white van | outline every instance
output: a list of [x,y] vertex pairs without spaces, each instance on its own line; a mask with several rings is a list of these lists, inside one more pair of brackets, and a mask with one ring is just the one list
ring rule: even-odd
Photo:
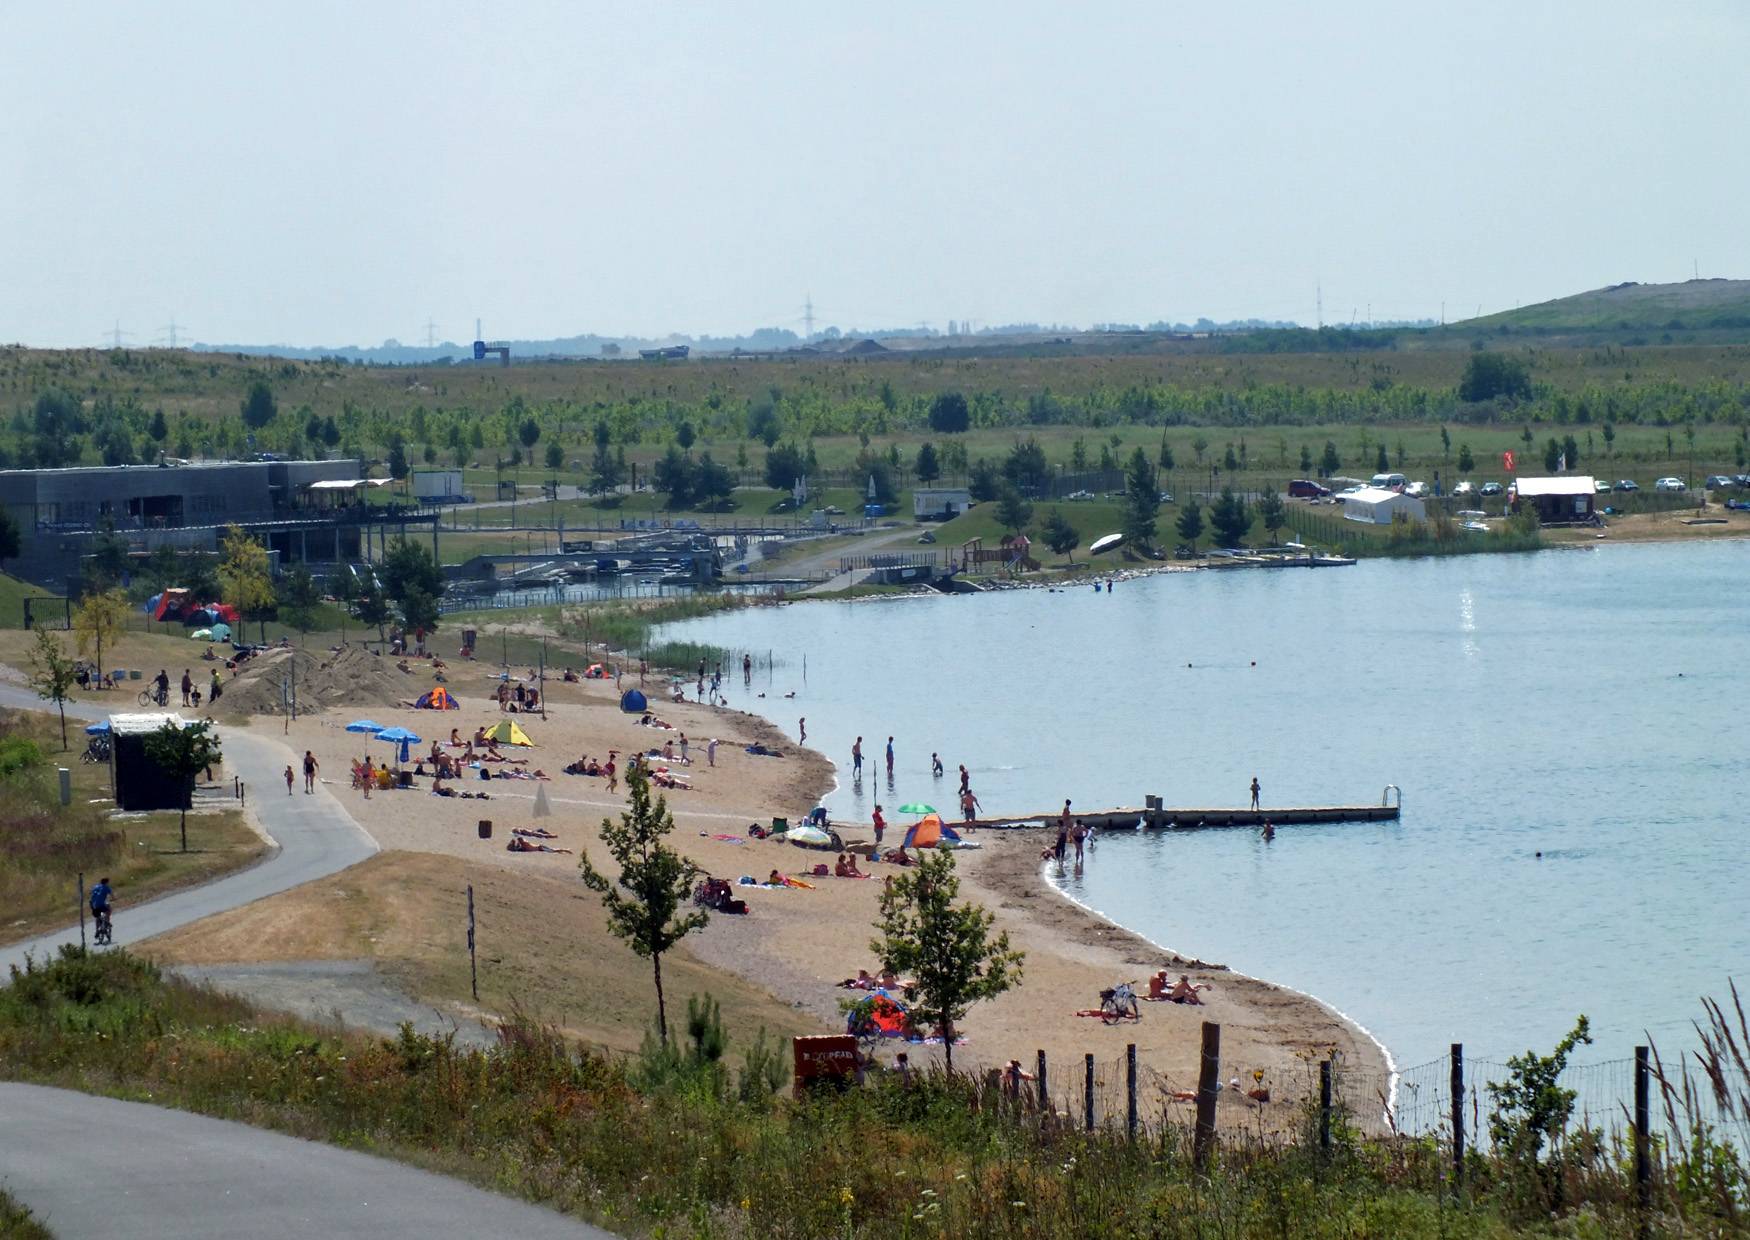
[[1407,478],[1401,473],[1380,473],[1373,475],[1370,485],[1377,488],[1392,490],[1402,490],[1407,484]]

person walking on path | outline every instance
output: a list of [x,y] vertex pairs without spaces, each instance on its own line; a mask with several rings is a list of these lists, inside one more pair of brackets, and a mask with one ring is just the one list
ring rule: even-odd
[[1259,808],[1261,787],[1258,777],[1254,776],[1250,785],[1250,792],[1251,798],[1250,807],[1255,810]]
[[292,766],[289,764],[285,767],[284,774],[288,797],[294,794],[294,788],[295,774]]
[[876,803],[872,818],[872,822],[875,846],[879,849],[881,845],[886,824],[881,805]]
[[689,743],[685,733],[681,732],[679,738],[679,759],[681,763],[690,765],[689,748]]
[[617,779],[615,757],[618,751],[610,750],[608,760],[603,769],[607,784],[607,788],[610,793],[617,792]]
[[892,780],[894,772],[894,753],[893,736],[888,736],[885,750],[886,772],[888,780]]
[[314,785],[319,769],[319,763],[314,757],[312,751],[307,749],[303,757],[302,764],[304,780],[304,791],[308,794],[314,793]]
[[862,772],[863,760],[861,746],[861,737],[858,736],[852,747],[853,775],[854,779],[860,779]]
[[715,767],[715,756],[719,742],[717,738],[713,737],[708,741],[707,750],[708,766]]

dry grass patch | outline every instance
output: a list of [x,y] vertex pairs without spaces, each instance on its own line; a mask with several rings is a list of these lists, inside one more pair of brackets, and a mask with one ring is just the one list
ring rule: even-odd
[[[265,963],[304,960],[369,959],[413,998],[458,1012],[525,1013],[550,1021],[584,1042],[619,1050],[635,1050],[656,1015],[650,965],[609,935],[599,901],[572,876],[549,878],[437,855],[386,852],[332,877],[182,928],[136,948],[161,962],[182,964]],[[702,964],[683,948],[663,961],[671,1012],[689,995],[710,993],[721,1002],[725,1024],[740,1043],[762,1025],[778,1035],[825,1032],[814,1019],[749,982]],[[471,998],[466,940],[466,887],[475,890],[480,1004]]]

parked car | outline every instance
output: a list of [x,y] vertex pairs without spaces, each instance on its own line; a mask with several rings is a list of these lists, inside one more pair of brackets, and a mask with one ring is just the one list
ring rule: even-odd
[[1663,477],[1656,480],[1655,489],[1662,492],[1682,492],[1687,489],[1683,480],[1673,477]]
[[936,535],[931,531],[926,530],[916,541],[920,544],[934,544],[937,540]]
[[1487,497],[1499,496],[1505,494],[1505,487],[1499,482],[1490,481],[1482,484],[1478,491],[1479,495]]
[[1599,479],[1595,481],[1595,493],[1603,494],[1611,491],[1611,485],[1607,480]]
[[1388,473],[1378,473],[1372,476],[1370,485],[1377,488],[1402,490],[1407,484],[1407,479],[1402,473],[1390,472]]
[[1170,504],[1174,502],[1174,497],[1172,493],[1167,491],[1160,491],[1158,494],[1158,503],[1163,504]]
[[1734,477],[1720,475],[1706,477],[1704,485],[1706,490],[1717,490],[1734,489],[1739,485]]
[[822,510],[829,515],[844,515],[844,510],[835,505],[829,505]]
[[1640,489],[1637,483],[1632,480],[1626,479],[1622,479],[1617,481],[1614,485],[1614,490],[1621,493],[1636,492]]
[[1408,483],[1404,488],[1403,494],[1412,497],[1423,497],[1429,494],[1429,489],[1426,483],[1418,480]]
[[1314,499],[1326,497],[1332,493],[1331,489],[1316,481],[1305,479],[1297,479],[1290,482],[1287,488],[1287,494],[1292,498],[1305,498]]
[[1467,479],[1458,483],[1453,489],[1452,494],[1453,498],[1467,497],[1476,494],[1476,485]]

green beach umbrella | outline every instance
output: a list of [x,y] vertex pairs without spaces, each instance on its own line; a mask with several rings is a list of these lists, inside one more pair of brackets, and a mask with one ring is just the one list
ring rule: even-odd
[[914,802],[902,805],[897,808],[897,812],[909,814],[929,814],[938,812],[934,807],[927,804]]

